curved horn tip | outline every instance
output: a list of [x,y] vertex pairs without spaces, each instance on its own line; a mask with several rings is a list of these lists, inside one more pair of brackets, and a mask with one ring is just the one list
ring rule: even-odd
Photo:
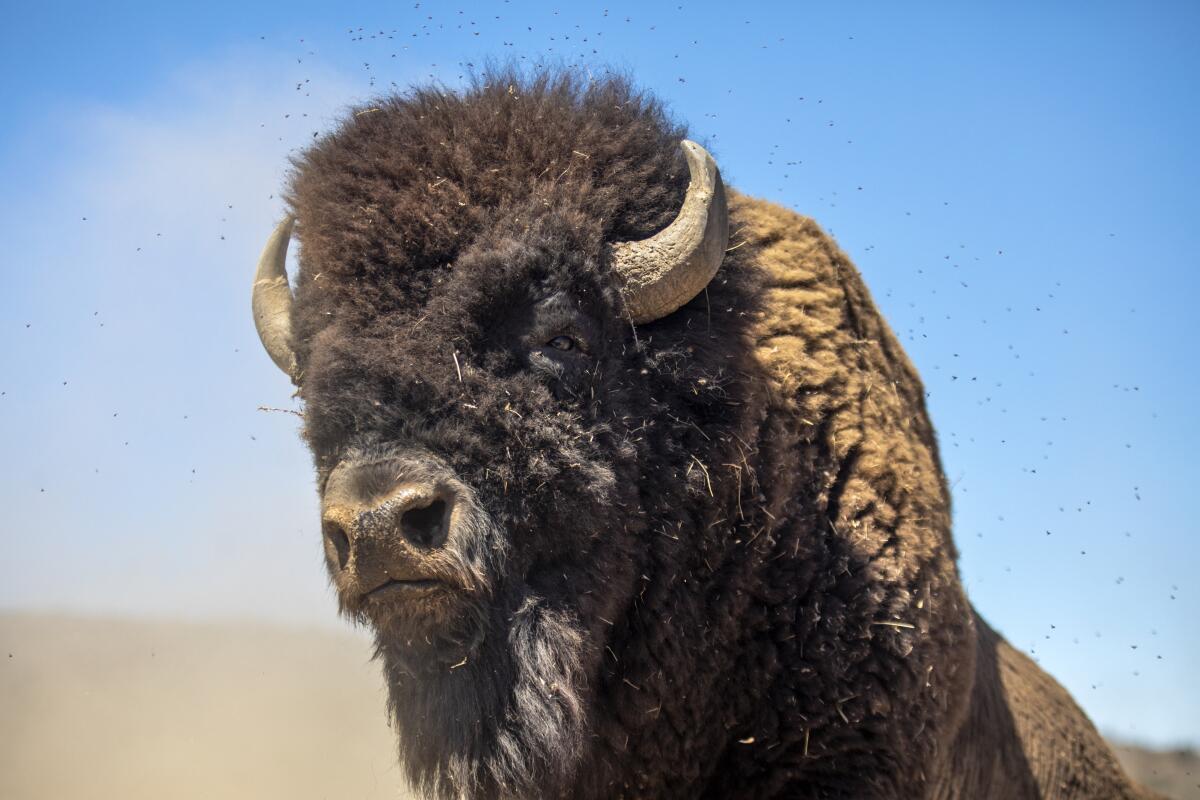
[[256,329],[265,349],[276,365],[288,375],[294,383],[298,383],[299,371],[295,356],[290,346],[291,318],[293,299],[286,272],[286,253],[295,221],[291,215],[286,215],[269,237],[257,264],[252,297],[252,308]]
[[699,155],[708,156],[711,160],[711,156],[703,146],[692,140],[685,139],[681,141],[681,146],[686,150]]

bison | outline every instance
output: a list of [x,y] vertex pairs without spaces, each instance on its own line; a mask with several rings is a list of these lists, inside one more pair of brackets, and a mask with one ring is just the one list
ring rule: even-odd
[[[424,87],[361,106],[294,160],[285,198],[290,211],[261,254],[253,295],[254,318],[266,351],[296,383],[318,478],[325,558],[343,612],[373,630],[406,777],[416,791],[433,798],[1133,798],[1139,795],[1087,718],[1062,688],[987,626],[966,599],[956,568],[948,490],[919,378],[846,255],[809,218],[725,188],[713,158],[650,96],[623,78],[497,71],[459,91]],[[283,268],[291,233],[302,245],[294,293]]]

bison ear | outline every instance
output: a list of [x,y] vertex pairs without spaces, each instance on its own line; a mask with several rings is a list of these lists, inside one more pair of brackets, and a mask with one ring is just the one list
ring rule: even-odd
[[290,345],[293,297],[289,285],[285,267],[287,250],[295,219],[289,215],[276,228],[268,240],[258,262],[252,294],[252,308],[255,325],[262,344],[273,361],[298,385],[299,381],[299,372],[295,355]]
[[728,244],[728,214],[724,188],[717,166],[709,153],[698,144],[684,139],[681,145],[689,167],[690,180],[683,204],[675,220],[660,232],[645,240],[615,243],[611,250],[613,267],[620,281],[627,309],[634,324],[647,323],[667,316],[691,300],[704,289],[720,267]]

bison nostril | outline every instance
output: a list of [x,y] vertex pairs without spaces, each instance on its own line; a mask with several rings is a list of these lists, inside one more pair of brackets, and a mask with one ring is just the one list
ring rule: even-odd
[[405,539],[417,546],[428,548],[438,547],[446,540],[448,531],[447,505],[444,500],[436,499],[425,508],[413,508],[404,512],[401,518],[401,532]]
[[325,519],[322,525],[323,532],[326,539],[332,546],[335,552],[339,569],[343,570],[347,567],[350,549],[349,538],[341,525],[333,520]]

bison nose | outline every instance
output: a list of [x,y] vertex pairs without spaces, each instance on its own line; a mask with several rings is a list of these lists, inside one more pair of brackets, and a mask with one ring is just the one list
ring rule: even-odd
[[345,569],[353,551],[360,548],[363,540],[382,542],[398,535],[411,547],[421,550],[439,549],[448,537],[455,494],[447,487],[429,484],[404,483],[398,486],[385,496],[362,502],[338,502],[328,505],[323,515],[322,525],[324,536],[340,568]]
[[407,502],[400,514],[399,530],[404,539],[418,548],[438,548],[446,541],[449,528],[449,506],[445,498],[435,495],[427,500],[419,497]]
[[345,570],[349,561],[350,547],[350,540],[349,531],[353,530],[353,524],[346,524],[344,515],[338,514],[337,510],[331,509],[324,514],[322,521],[322,530],[328,551],[332,551],[329,555],[336,558],[339,570]]

